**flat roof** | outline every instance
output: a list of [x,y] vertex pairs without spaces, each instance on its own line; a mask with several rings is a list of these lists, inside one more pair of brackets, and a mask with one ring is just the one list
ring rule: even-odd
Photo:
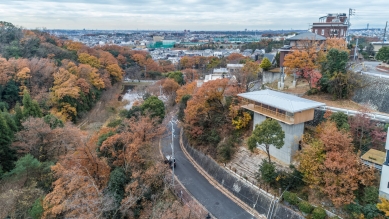
[[385,152],[379,151],[375,149],[370,149],[369,151],[364,154],[361,158],[362,159],[379,165],[383,165],[384,161],[385,163],[386,154]]
[[256,91],[252,92],[238,94],[238,96],[242,97],[246,99],[265,104],[273,107],[279,109],[289,112],[294,113],[323,106],[326,104],[310,100],[293,95],[275,91],[267,89],[267,90]]

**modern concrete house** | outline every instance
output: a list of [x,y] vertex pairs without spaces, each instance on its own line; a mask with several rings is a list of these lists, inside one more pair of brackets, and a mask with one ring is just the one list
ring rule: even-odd
[[268,118],[276,119],[285,133],[284,145],[280,150],[272,146],[270,148],[270,155],[286,164],[290,164],[292,162],[292,158],[296,151],[299,150],[299,144],[304,131],[304,123],[313,120],[314,116],[314,108],[326,105],[323,103],[317,102],[284,93],[271,90],[260,90],[262,91],[257,91],[239,94],[237,95],[243,98],[243,103],[241,107],[254,112],[254,119],[253,126],[261,123]]
[[384,162],[382,166],[381,177],[379,193],[379,196],[389,200],[389,139],[389,133],[388,131],[387,137],[387,141],[385,146],[386,152],[386,157]]

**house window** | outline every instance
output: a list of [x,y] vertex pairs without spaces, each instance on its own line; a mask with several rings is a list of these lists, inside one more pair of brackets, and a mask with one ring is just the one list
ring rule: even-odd
[[389,183],[388,181],[388,186],[387,186],[389,189]]
[[344,36],[344,31],[345,30],[341,29],[341,36]]
[[315,29],[315,33],[316,35],[318,31],[316,30],[318,29]]
[[324,35],[324,29],[322,29],[321,34],[322,35]]

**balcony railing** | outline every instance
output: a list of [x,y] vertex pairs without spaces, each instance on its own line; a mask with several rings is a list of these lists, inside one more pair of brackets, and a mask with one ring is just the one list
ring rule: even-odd
[[252,111],[254,111],[272,118],[278,120],[280,120],[288,124],[294,124],[294,118],[293,116],[289,116],[284,113],[281,113],[276,110],[276,111],[263,107],[260,105],[254,103],[250,103],[246,101],[243,101],[243,104],[240,106],[242,107]]

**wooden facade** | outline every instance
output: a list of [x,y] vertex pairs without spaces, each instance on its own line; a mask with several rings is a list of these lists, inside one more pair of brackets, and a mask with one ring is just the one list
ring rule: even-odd
[[265,116],[272,118],[290,125],[303,123],[309,121],[313,120],[314,116],[314,109],[310,109],[298,112],[293,113],[289,112],[266,105],[255,101],[244,99],[242,104],[241,107]]

